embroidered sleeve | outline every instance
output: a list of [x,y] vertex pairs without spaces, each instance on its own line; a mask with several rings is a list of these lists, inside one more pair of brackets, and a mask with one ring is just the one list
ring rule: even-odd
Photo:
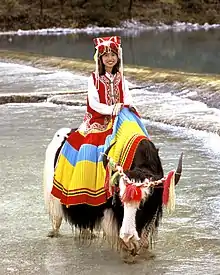
[[104,115],[111,115],[113,111],[114,106],[112,104],[111,106],[101,103],[100,102],[98,92],[94,84],[94,81],[92,76],[90,76],[88,80],[88,99],[90,107],[97,112]]

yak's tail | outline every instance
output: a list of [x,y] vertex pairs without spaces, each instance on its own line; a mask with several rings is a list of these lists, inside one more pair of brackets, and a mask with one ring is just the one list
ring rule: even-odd
[[[52,156],[52,154],[47,155],[48,151],[49,150],[47,150],[45,158],[44,168],[43,177],[44,197],[45,206],[46,210],[49,214],[49,216],[54,217],[54,216],[58,217],[62,217],[63,216],[62,212],[62,208],[59,199],[55,198],[51,193],[53,185],[54,167],[54,159]],[[49,143],[48,149],[49,149],[50,145]],[[55,153],[54,156],[55,158]]]
[[46,150],[45,157],[43,176],[44,201],[46,209],[50,216],[51,217],[56,217],[60,218],[63,216],[62,207],[60,202],[59,199],[55,198],[51,193],[53,185],[54,169],[54,164],[56,153],[62,144],[68,133],[70,133],[71,129],[67,128],[63,128],[59,130],[55,133],[55,134],[52,141],[51,141]]

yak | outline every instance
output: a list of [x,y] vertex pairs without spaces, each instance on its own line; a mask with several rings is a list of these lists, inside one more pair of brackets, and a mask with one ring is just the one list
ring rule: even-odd
[[[164,173],[158,150],[152,141],[147,138],[142,140],[137,147],[132,164],[129,170],[117,174],[112,195],[105,203],[99,206],[92,206],[84,204],[66,206],[61,204],[59,200],[51,195],[53,183],[53,178],[55,166],[61,149],[66,139],[71,131],[75,131],[77,129],[63,128],[56,132],[51,142],[48,146],[46,152],[44,170],[44,190],[45,200],[52,222],[52,231],[47,235],[51,237],[58,236],[61,223],[63,218],[82,232],[86,230],[92,233],[97,229],[101,229],[106,239],[112,243],[120,244],[121,251],[123,251],[123,259],[125,260],[132,256],[132,261],[139,253],[142,248],[148,249],[151,243],[152,237],[157,231],[163,212],[163,205],[164,183],[165,180]],[[173,175],[176,186],[180,178],[182,170],[182,159],[183,155],[181,154],[177,168]],[[106,151],[103,157],[103,164],[106,169],[108,163],[108,154],[111,149],[112,144]],[[126,198],[124,197],[127,189]],[[116,171],[111,172],[116,174]]]

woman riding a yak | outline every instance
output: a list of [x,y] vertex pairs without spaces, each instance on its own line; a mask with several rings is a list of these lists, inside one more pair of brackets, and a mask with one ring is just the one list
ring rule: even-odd
[[88,81],[87,110],[83,122],[77,130],[63,128],[57,131],[47,148],[44,169],[45,202],[49,208],[49,214],[52,219],[53,230],[47,235],[51,237],[57,236],[63,217],[80,230],[88,229],[92,233],[94,229],[101,228],[112,244],[120,242],[127,253],[135,258],[143,247],[148,248],[149,242],[159,226],[159,222],[162,216],[162,206],[166,205],[172,211],[175,206],[175,198],[174,187],[180,179],[182,168],[182,154],[180,158],[177,170],[170,171],[167,177],[164,177],[163,169],[157,149],[151,140],[136,110],[133,106],[133,101],[123,74],[122,53],[120,37],[112,36],[113,37],[94,38],[96,69]]
[[[125,170],[130,168],[136,147],[142,138],[146,138],[148,135],[133,105],[133,100],[128,87],[128,84],[123,75],[123,69],[121,40],[118,36],[94,38],[95,50],[94,58],[96,63],[96,69],[89,78],[88,83],[87,110],[83,122],[77,130],[71,132],[68,136],[60,153],[55,170],[53,184],[53,188],[51,194],[59,199],[62,204],[67,206],[83,204],[94,206],[98,206],[104,204],[112,194],[109,192],[110,188],[106,184],[106,171],[103,165],[102,159],[102,155],[109,146],[115,143],[109,154],[114,161],[122,166]],[[138,136],[137,140],[133,139],[136,134]]]

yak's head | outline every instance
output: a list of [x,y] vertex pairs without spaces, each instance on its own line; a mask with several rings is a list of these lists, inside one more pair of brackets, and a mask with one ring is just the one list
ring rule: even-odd
[[[143,230],[155,217],[155,215],[159,215],[157,211],[162,211],[163,181],[164,177],[163,170],[158,151],[154,144],[149,139],[144,139],[138,144],[130,170],[124,171],[124,175],[120,176],[118,181],[119,193],[119,197],[124,210],[121,227],[119,233],[120,238],[129,250],[135,251],[139,242]],[[179,181],[182,170],[182,155],[181,155],[177,169],[175,173],[175,185]],[[103,157],[103,163],[105,168],[108,164],[108,160],[107,156],[113,144],[106,151]],[[153,182],[151,187],[148,182]]]

